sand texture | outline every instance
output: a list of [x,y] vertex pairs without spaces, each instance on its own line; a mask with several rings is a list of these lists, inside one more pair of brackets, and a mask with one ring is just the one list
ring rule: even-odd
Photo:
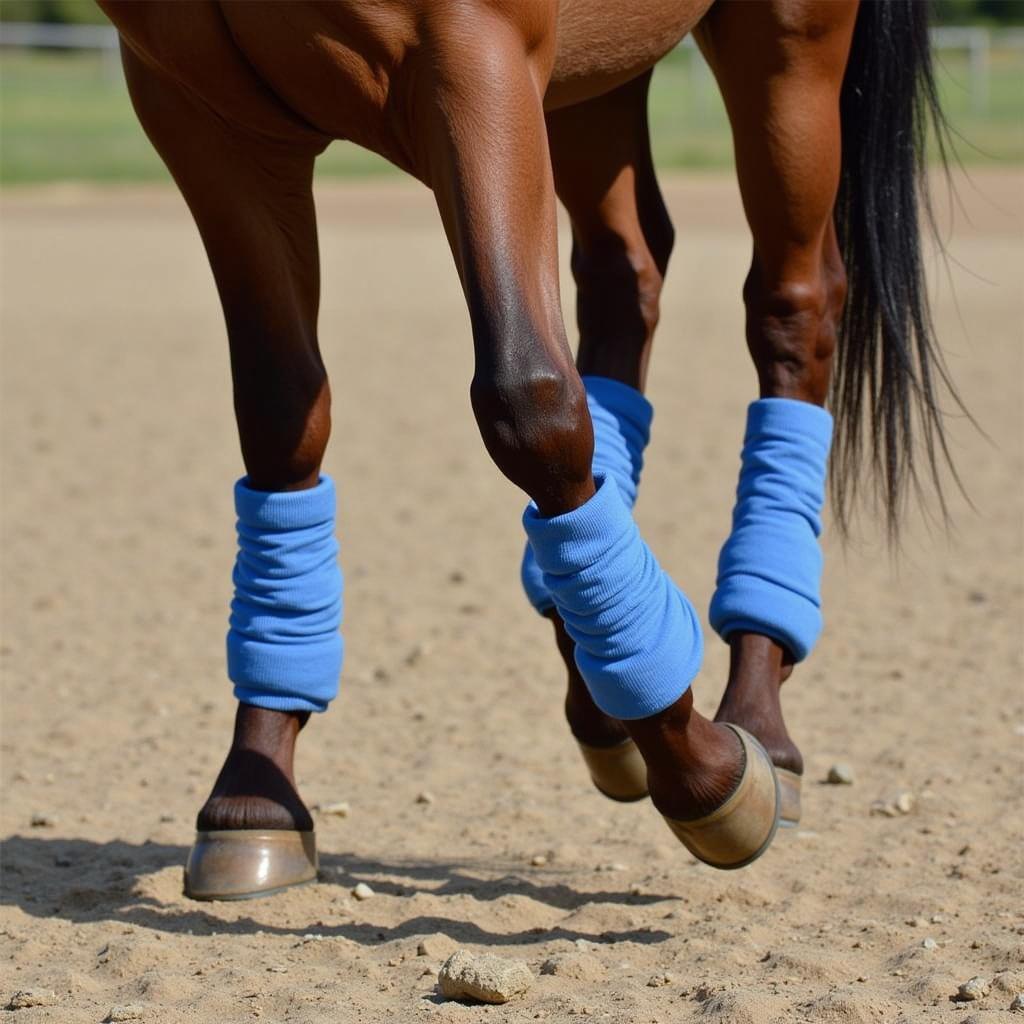
[[[346,669],[340,701],[302,735],[297,771],[308,804],[348,803],[348,815],[318,815],[321,882],[270,899],[234,904],[190,903],[180,889],[194,818],[226,750],[233,710],[223,651],[234,539],[231,488],[241,468],[232,416],[224,329],[203,250],[179,196],[163,189],[13,191],[2,201],[3,799],[0,1005],[30,989],[14,1021],[100,1022],[106,1018],[155,1022],[598,1021],[614,1024],[1003,1021],[1024,979],[1022,577],[1024,181],[1018,172],[976,173],[955,216],[948,273],[933,260],[936,314],[952,370],[988,438],[961,419],[951,425],[952,446],[976,510],[953,498],[954,534],[911,520],[900,560],[890,559],[869,522],[845,552],[833,533],[826,539],[825,633],[817,651],[786,686],[784,708],[807,763],[804,822],[746,871],[720,874],[693,861],[647,804],[616,806],[592,789],[561,714],[563,672],[546,625],[530,611],[517,584],[523,498],[488,462],[467,402],[472,360],[467,315],[430,195],[414,185],[331,186],[320,194],[324,287],[321,335],[335,393],[334,432],[326,467],[338,482],[346,603]],[[732,179],[692,177],[665,185],[678,233],[648,389],[657,411],[637,519],[660,560],[706,610],[731,506],[746,401],[755,396],[739,297],[750,246]],[[534,976],[527,993],[488,1009],[441,1000],[435,972],[456,948],[524,961]],[[727,649],[711,635],[697,703],[711,713],[725,679]],[[988,980],[988,994],[971,1003],[949,999],[974,975]],[[837,761],[852,771],[853,785],[823,783]],[[905,793],[906,813],[871,813]],[[363,881],[375,895],[357,901],[350,892]]]

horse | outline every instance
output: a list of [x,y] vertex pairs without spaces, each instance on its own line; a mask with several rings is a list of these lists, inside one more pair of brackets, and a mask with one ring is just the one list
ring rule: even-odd
[[[779,691],[820,633],[821,512],[827,486],[843,529],[863,476],[873,481],[892,531],[920,477],[913,453],[921,441],[932,477],[948,454],[937,392],[950,383],[930,323],[920,252],[921,227],[928,214],[924,144],[929,125],[942,125],[931,64],[926,5],[915,0],[529,0],[388,0],[148,3],[98,0],[119,31],[126,82],[140,123],[174,179],[199,229],[224,311],[244,477],[235,484],[239,544],[227,647],[238,712],[227,757],[197,820],[184,891],[196,900],[259,897],[316,878],[314,823],[297,790],[292,764],[298,733],[336,694],[343,652],[333,484],[320,470],[330,431],[330,388],[316,338],[320,284],[312,181],[316,158],[333,140],[348,140],[386,158],[432,190],[465,295],[476,359],[469,401],[495,467],[529,496],[522,578],[529,600],[551,623],[568,675],[565,715],[594,784],[612,800],[650,800],[686,849],[715,868],[738,869],[763,855],[781,827],[799,822],[802,759],[783,719]],[[748,411],[732,527],[720,555],[710,624],[730,649],[729,679],[713,720],[694,710],[691,688],[702,657],[701,625],[685,594],[662,569],[631,518],[652,411],[643,393],[674,232],[653,168],[646,100],[654,66],[690,33],[711,67],[728,114],[753,255],[743,289],[746,342],[759,384]],[[570,215],[579,340],[574,359],[560,312],[555,203]]]

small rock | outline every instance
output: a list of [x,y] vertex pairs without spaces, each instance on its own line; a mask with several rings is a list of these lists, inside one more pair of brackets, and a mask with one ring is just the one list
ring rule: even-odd
[[1008,1009],[1012,1012],[1024,1012],[1024,993],[1018,993],[1013,999]]
[[674,980],[673,976],[669,973],[660,973],[651,977],[647,982],[647,986],[653,988],[666,986],[672,984]]
[[959,986],[957,995],[954,997],[954,1001],[976,1001],[985,997],[990,992],[990,985],[987,979],[979,976],[975,976]]
[[619,862],[610,863],[598,866],[597,870],[607,872],[623,872],[628,870],[627,866]]
[[590,982],[601,980],[605,975],[605,969],[600,960],[587,952],[568,952],[550,957],[542,964],[540,974],[550,976],[557,976],[581,981]]
[[914,808],[916,801],[914,794],[908,791],[903,791],[897,795],[894,801],[894,806],[897,812],[901,814],[909,814]]
[[56,855],[54,861],[55,866],[64,868],[71,867],[73,863],[70,857],[66,855]]
[[531,861],[531,865],[537,867],[542,867],[548,864],[548,857],[542,854],[532,856]]
[[375,894],[373,889],[366,883],[360,881],[352,890],[352,895],[356,900],[363,901],[372,898]]
[[416,796],[416,804],[430,805],[434,803],[436,798],[433,794],[428,791],[422,791]]
[[162,813],[159,817],[159,823],[172,823],[176,820],[174,815],[170,813]]
[[854,776],[852,768],[847,763],[835,763],[829,768],[826,779],[829,784],[838,785],[852,785],[854,781]]
[[339,801],[330,803],[314,805],[314,809],[321,814],[342,817],[348,817],[350,813],[350,804],[345,801]]
[[143,1018],[144,1014],[144,1008],[136,1004],[125,1005],[112,1007],[106,1019],[107,1022],[122,1022],[139,1020]]
[[465,950],[457,950],[444,964],[438,976],[438,986],[442,996],[451,999],[471,999],[487,1003],[498,1004],[504,1003],[528,990],[533,983],[533,976],[528,966],[523,962],[505,959],[490,955],[475,955]]
[[417,945],[417,956],[426,956],[438,960],[446,959],[456,948],[456,943],[442,932],[424,937]]
[[52,815],[41,813],[33,813],[30,819],[30,827],[37,828],[53,827],[56,823],[56,819]]
[[869,813],[874,816],[896,817],[898,813],[893,802],[882,800],[875,800],[870,806]]
[[921,943],[922,948],[930,951],[938,948],[938,944],[936,940],[930,937],[926,937]]
[[909,926],[916,928],[922,928],[927,926],[928,922],[922,917],[906,919],[905,923]]
[[57,1003],[57,994],[52,990],[36,988],[16,991],[6,1006],[7,1010],[17,1010],[42,1006],[50,1006]]

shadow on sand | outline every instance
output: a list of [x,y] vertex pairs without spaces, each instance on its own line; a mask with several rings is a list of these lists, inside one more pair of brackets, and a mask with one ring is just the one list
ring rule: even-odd
[[[339,936],[361,944],[370,945],[441,931],[457,942],[493,945],[512,945],[580,938],[602,943],[630,941],[652,945],[672,937],[670,932],[645,928],[595,934],[559,927],[512,932],[491,932],[472,922],[436,916],[413,916],[392,927],[356,922],[322,925],[314,917],[309,924],[289,927],[273,923],[274,914],[239,917],[229,921],[206,910],[210,905],[185,899],[184,895],[164,902],[147,893],[143,878],[168,868],[183,866],[188,853],[187,847],[150,842],[133,844],[117,840],[101,843],[81,839],[12,836],[0,841],[0,863],[3,867],[0,903],[36,917],[56,917],[75,923],[110,920],[170,933],[215,934],[266,934]],[[498,878],[478,878],[471,872],[493,875],[495,864],[446,861],[375,861],[353,855],[322,852],[319,885],[326,891],[341,888],[347,891],[360,881],[369,881],[378,893],[407,897],[422,891],[436,896],[464,895],[483,902],[514,896],[525,897],[568,912],[590,904],[617,904],[635,906],[673,900],[675,896],[611,891],[581,892],[556,881],[542,883],[510,873]],[[273,896],[264,901],[250,901],[238,906],[258,908],[272,907]],[[548,877],[558,872],[547,868],[544,873]]]

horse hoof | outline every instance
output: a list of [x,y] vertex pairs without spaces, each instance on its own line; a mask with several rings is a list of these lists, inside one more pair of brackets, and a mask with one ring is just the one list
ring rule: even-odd
[[668,826],[685,847],[698,859],[714,867],[725,870],[741,868],[757,859],[766,851],[773,840],[780,822],[781,799],[779,778],[768,754],[756,739],[738,726],[728,724],[743,744],[745,756],[743,775],[732,794],[714,811],[699,819],[682,821],[664,817]]
[[628,737],[612,747],[593,747],[577,741],[595,787],[607,798],[620,802],[635,802],[648,797],[647,771],[646,765],[634,741]]
[[801,800],[802,778],[799,774],[790,770],[776,767],[776,772],[779,781],[780,799],[780,827],[794,828],[799,824],[801,817]]
[[269,895],[290,887],[314,881],[317,875],[318,863],[314,831],[289,830],[218,830],[197,832],[185,869],[184,892],[187,897],[198,900],[239,900]]

